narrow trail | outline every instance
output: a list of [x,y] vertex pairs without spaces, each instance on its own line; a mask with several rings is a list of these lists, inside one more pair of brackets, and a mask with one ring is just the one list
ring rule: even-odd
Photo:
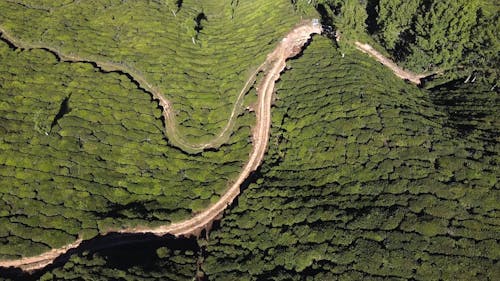
[[429,76],[433,74],[416,74],[412,72],[405,70],[400,67],[390,59],[386,57],[376,50],[370,45],[361,43],[357,41],[355,43],[357,49],[373,57],[385,66],[392,70],[395,75],[405,80],[407,80],[415,84],[420,85],[421,83],[421,79]]
[[192,154],[198,153],[210,148],[218,148],[229,140],[235,124],[236,119],[242,109],[242,105],[244,97],[255,80],[257,75],[265,65],[265,63],[261,64],[250,76],[234,102],[228,122],[217,136],[205,143],[194,143],[188,140],[179,132],[175,114],[171,103],[158,88],[149,83],[145,77],[137,70],[132,67],[122,64],[111,62],[99,61],[83,58],[74,54],[65,54],[56,48],[43,45],[24,42],[13,36],[0,25],[0,38],[14,48],[29,50],[39,49],[47,51],[55,55],[60,62],[85,63],[91,64],[98,68],[104,72],[116,72],[124,74],[130,78],[140,89],[150,94],[156,100],[162,108],[162,114],[165,120],[165,133],[170,145],[177,147],[187,153]]
[[[299,54],[313,34],[321,34],[322,30],[321,25],[314,21],[304,21],[293,29],[278,45],[273,52],[268,55],[265,62],[253,73],[244,86],[233,108],[231,118],[236,119],[239,102],[252,84],[257,74],[265,67],[267,70],[263,79],[257,88],[258,99],[256,109],[256,125],[252,130],[253,148],[249,158],[236,180],[216,203],[201,213],[187,220],[155,228],[142,228],[110,229],[104,234],[112,232],[125,233],[151,233],[160,236],[170,234],[177,236],[185,236],[196,235],[213,223],[233,201],[239,194],[241,185],[260,165],[266,152],[269,139],[271,120],[271,106],[273,98],[275,83],[286,66],[286,60]],[[104,71],[118,71],[126,73],[144,89],[150,92],[163,108],[163,113],[165,117],[167,134],[178,142],[191,151],[207,148],[215,142],[189,146],[176,132],[170,102],[154,87],[147,82],[144,77],[130,68],[112,63],[104,62],[88,61],[73,55],[65,55],[55,49],[23,43],[8,34],[5,30],[0,27],[1,37],[16,48],[29,49],[44,49],[54,53],[61,61],[80,62],[85,62],[93,64]],[[29,271],[43,268],[53,262],[56,258],[81,244],[82,240],[80,239],[59,249],[55,249],[37,256],[12,260],[0,261],[0,267],[16,267]],[[219,136],[224,136],[225,132],[229,132],[232,125],[230,120]]]

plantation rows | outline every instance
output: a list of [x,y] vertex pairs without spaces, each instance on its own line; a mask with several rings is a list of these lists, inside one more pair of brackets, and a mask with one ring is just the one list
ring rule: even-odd
[[[256,182],[243,192],[236,205],[227,212],[220,225],[208,240],[198,240],[204,250],[203,259],[195,252],[160,249],[154,245],[142,252],[153,265],[146,268],[140,258],[134,259],[137,251],[124,246],[119,256],[128,262],[123,265],[106,250],[72,257],[68,263],[44,273],[41,279],[72,280],[78,278],[88,280],[122,278],[126,280],[190,280],[196,273],[195,260],[202,261],[202,268],[211,280],[493,280],[498,274],[499,249],[497,235],[500,223],[496,214],[498,198],[498,150],[494,141],[484,141],[482,134],[470,134],[466,141],[460,131],[448,128],[454,121],[435,109],[426,93],[403,83],[368,58],[358,53],[347,53],[343,59],[327,40],[316,37],[302,57],[290,63],[292,69],[285,73],[278,89],[276,106],[273,111],[273,130],[269,155]],[[495,111],[488,111],[487,102],[470,111],[472,120],[482,112],[481,119],[490,120]],[[479,122],[483,132],[496,128]],[[312,84],[313,76],[319,80]]]
[[[159,88],[173,104],[181,135],[194,142],[210,141],[227,122],[233,105],[252,69],[264,61],[267,54],[274,48],[276,43],[300,19],[292,14],[292,6],[288,0],[272,1],[234,1],[234,5],[222,0],[201,2],[195,1],[128,1],[114,0],[110,1],[92,0],[88,1],[76,1],[71,4],[57,8],[59,1],[44,1],[45,7],[52,8],[49,13],[43,9],[28,9],[13,2],[3,1],[0,5],[3,27],[22,40],[52,47],[66,54],[72,54],[88,60],[112,62],[132,68],[154,86]],[[181,8],[177,8],[176,2],[182,2]]]
[[[278,89],[276,105],[273,111],[273,132],[268,156],[256,182],[243,192],[235,206],[227,212],[218,229],[210,235],[209,241],[199,240],[205,251],[202,267],[211,280],[440,280],[491,280],[499,274],[497,267],[500,250],[497,237],[500,223],[497,215],[498,189],[498,143],[484,135],[495,131],[494,113],[487,102],[476,102],[474,108],[468,107],[472,124],[476,120],[478,128],[466,137],[454,127],[457,122],[438,110],[429,100],[428,94],[400,81],[389,72],[362,54],[349,52],[343,59],[327,40],[316,37],[302,57],[290,63],[292,69],[285,73]],[[141,252],[150,263],[147,267],[141,258],[135,258],[137,251],[125,246],[115,257],[108,250],[74,256],[65,265],[45,272],[41,280],[107,280],[120,277],[126,280],[190,280],[196,273],[196,260],[200,258],[196,252],[170,250],[155,245]],[[491,95],[484,94],[482,100],[491,101]],[[490,124],[477,120],[491,120]],[[470,102],[464,97],[463,104]],[[446,108],[453,112],[453,106]]]
[[[139,237],[136,244],[126,244],[127,234],[106,244],[106,237],[91,241],[102,246],[81,248],[65,262],[36,273],[30,279],[51,280],[191,280],[203,270],[210,280],[493,280],[500,275],[499,216],[499,100],[491,82],[496,70],[481,70],[495,65],[494,8],[480,7],[478,1],[425,1],[424,5],[394,1],[235,1],[213,0],[207,1],[41,0],[0,0],[0,26],[22,41],[51,48],[90,61],[112,62],[134,71],[171,99],[181,135],[194,142],[210,141],[226,124],[233,105],[247,79],[286,32],[300,20],[297,11],[321,2],[342,32],[341,50],[336,50],[328,40],[317,35],[304,54],[292,62],[277,87],[269,152],[261,169],[206,240],[197,239],[201,250],[191,241]],[[36,255],[82,238],[89,239],[109,230],[141,225],[156,226],[182,220],[216,202],[240,170],[250,151],[250,129],[254,116],[241,110],[229,142],[218,150],[189,155],[169,145],[158,103],[123,74],[101,72],[88,63],[59,63],[51,53],[41,50],[14,50],[2,41],[0,45],[0,260]],[[371,58],[343,45],[369,30],[373,37],[391,52],[398,40],[407,40],[406,36],[391,37],[399,18],[408,23],[396,29],[409,30],[416,23],[435,22],[410,34],[416,38],[400,43],[414,54],[401,62],[427,67],[465,65],[460,73],[445,73],[445,80],[469,72],[479,77],[476,83],[444,85],[423,91],[403,82]],[[245,106],[256,100],[252,89],[245,100]],[[456,19],[467,19],[461,28],[454,28]]]
[[273,129],[269,153],[260,172],[262,176],[239,196],[237,205],[226,212],[219,229],[210,234],[203,268],[211,280],[493,280],[500,275],[498,261],[500,257],[498,204],[500,197],[498,186],[498,147],[481,141],[470,142],[455,137],[456,131],[445,126],[448,117],[434,108],[427,93],[396,79],[390,72],[360,53],[347,53],[344,59],[324,38],[315,38],[302,57],[290,63],[292,69],[284,74],[278,87],[276,108],[273,112]]
[[42,50],[14,51],[1,41],[0,46],[0,242],[0,259],[34,255],[72,242],[81,236],[86,239],[106,230],[136,225],[157,225],[185,219],[214,203],[225,190],[230,180],[237,176],[250,150],[248,139],[252,117],[248,114],[238,117],[236,130],[229,143],[216,152],[207,152],[197,155],[187,155],[175,148],[170,147],[164,135],[160,109],[147,93],[141,91],[125,76],[114,73],[104,74],[85,63],[58,63],[52,54]]

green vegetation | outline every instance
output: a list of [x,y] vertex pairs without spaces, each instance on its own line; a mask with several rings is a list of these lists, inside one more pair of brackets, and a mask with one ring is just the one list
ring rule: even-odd
[[[0,260],[31,256],[72,242],[79,237],[93,240],[52,267],[19,277],[0,268],[0,280],[192,280],[205,275],[214,280],[497,280],[499,272],[500,194],[500,102],[498,96],[498,6],[494,1],[296,0],[291,1],[155,0],[128,1],[118,0],[58,1],[0,0],[0,26],[20,40],[81,57],[90,63],[64,63],[43,49],[19,50],[0,40]],[[144,237],[129,245],[127,234],[108,242],[97,234],[126,227],[163,225],[185,219],[216,201],[246,161],[251,148],[249,138],[254,114],[241,110],[227,143],[219,148],[198,153],[178,149],[166,135],[159,105],[124,73],[102,71],[89,62],[102,61],[117,64],[140,74],[172,101],[181,135],[193,143],[209,141],[225,126],[236,97],[249,76],[281,38],[302,17],[318,17],[317,11],[342,34],[339,46],[317,35],[302,55],[291,61],[277,86],[269,150],[263,164],[212,232],[195,240]],[[351,45],[356,40],[368,42],[412,71],[444,71],[420,89],[397,78],[393,73]],[[255,102],[255,89],[249,89],[242,108]]]
[[500,26],[498,5],[494,5],[489,1],[480,0],[464,1],[411,1],[403,3],[391,0],[382,0],[379,5],[378,30],[375,30],[375,36],[379,38],[385,48],[389,49],[402,62],[408,67],[417,71],[425,71],[439,69],[453,73],[454,77],[466,75],[473,73],[492,84],[497,83],[499,58],[498,53],[500,42],[496,33]]
[[[433,102],[449,115],[448,125],[456,129],[458,138],[467,138],[470,142],[485,142],[492,145],[499,142],[500,132],[500,104],[498,98],[498,94],[492,91],[489,86],[482,83],[469,83],[465,84],[460,81],[438,86],[432,90],[432,96]],[[481,147],[481,143],[477,144]]]
[[497,32],[500,28],[499,7],[495,1],[487,0],[415,0],[411,1],[385,0],[352,1],[338,0],[323,0],[321,1],[307,1],[312,5],[326,7],[327,15],[333,19],[333,23],[344,35],[343,40],[369,40],[366,35],[366,31],[400,64],[416,72],[442,72],[447,80],[464,79],[470,75],[492,87],[498,84],[499,75],[498,71],[500,43]]
[[[192,213],[201,211],[217,200],[240,170],[250,150],[249,138],[252,116],[242,111],[236,122],[228,142],[218,150],[188,155],[168,145],[164,135],[160,110],[149,94],[138,89],[127,76],[119,73],[103,73],[89,63],[59,63],[53,55],[44,50],[14,51],[4,42],[0,42],[1,77],[0,108],[2,117],[0,147],[1,200],[0,223],[0,258],[11,259],[26,255],[34,255],[73,242],[78,237],[88,239],[100,232],[139,225],[162,225],[188,218]],[[233,20],[222,0],[203,4],[185,2],[180,10],[173,9],[171,2],[145,1],[51,1],[37,2],[36,7],[28,1],[2,1],[0,5],[1,26],[21,40],[33,45],[44,46],[90,61],[102,61],[123,65],[141,74],[173,101],[182,136],[204,142],[211,139],[227,121],[232,103],[246,81],[253,66],[260,64],[279,38],[298,20],[293,16],[282,19],[292,10],[288,2],[253,1],[232,6]],[[194,44],[185,31],[197,29]],[[262,26],[279,26],[268,30]]]
[[206,152],[196,156],[187,155],[169,146],[164,138],[160,110],[147,94],[141,91],[125,76],[114,73],[102,74],[89,64],[58,63],[52,54],[41,50],[14,52],[4,43],[0,43],[1,86],[0,105],[1,116],[0,163],[1,185],[0,240],[5,246],[0,247],[0,257],[13,258],[26,254],[35,255],[54,247],[59,247],[74,241],[79,235],[89,239],[97,233],[129,226],[166,224],[187,218],[190,214],[204,209],[224,192],[228,182],[237,175],[250,149],[248,141],[250,117],[246,114],[241,117],[229,144],[223,147],[217,152]]
[[12,279],[0,279],[4,281],[11,280],[21,280],[25,281],[38,280],[44,281],[53,280],[83,280],[88,281],[121,280],[125,281],[140,280],[154,281],[158,280],[173,281],[192,281],[194,276],[203,276],[202,272],[198,270],[198,264],[201,260],[195,239],[176,239],[168,237],[154,237],[147,235],[134,235],[119,237],[106,237],[96,240],[97,244],[93,245],[94,250],[86,251],[73,255],[61,266],[29,274],[16,275],[16,271],[5,275]]
[[71,1],[68,5],[52,4],[61,1],[45,1],[44,9],[31,9],[15,3],[24,1],[4,1],[0,3],[1,25],[22,41],[49,46],[66,54],[76,55],[87,60],[110,62],[130,68],[145,77],[148,82],[158,88],[173,104],[181,135],[195,143],[211,140],[228,121],[232,107],[251,70],[261,64],[280,37],[299,21],[299,17],[294,15],[290,3],[286,0],[272,1],[241,1],[231,6],[224,1],[183,1],[182,7],[177,11],[175,1],[128,1],[114,0],[110,1],[91,0],[87,1]]
[[[277,91],[278,101],[274,112],[270,151],[261,170],[262,176],[239,197],[238,204],[224,215],[220,229],[212,233],[208,242],[204,271],[214,280],[305,280],[352,280],[493,280],[500,273],[496,264],[500,251],[497,234],[500,226],[496,213],[500,196],[498,189],[498,142],[468,141],[456,137],[456,131],[446,126],[448,117],[436,109],[425,92],[398,80],[387,70],[366,56],[353,52],[342,58],[327,39],[315,38],[302,57],[290,63],[292,69],[283,75]],[[487,117],[498,120],[498,110],[491,110],[496,115]]]

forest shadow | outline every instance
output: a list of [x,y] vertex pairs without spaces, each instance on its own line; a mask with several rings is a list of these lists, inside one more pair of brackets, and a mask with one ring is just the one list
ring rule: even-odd
[[[495,113],[495,109],[490,106],[496,104],[499,99],[495,97],[495,93],[487,94],[484,89],[481,89],[481,85],[465,84],[462,79],[456,79],[434,87],[429,89],[431,101],[445,113],[448,117],[448,126],[452,128],[457,132],[457,136],[462,138],[473,134],[477,130],[482,131],[492,140],[496,139],[500,135],[499,130],[480,128],[482,120]],[[474,104],[474,107],[469,106]]]
[[38,280],[46,273],[63,266],[69,261],[72,256],[79,255],[91,256],[97,253],[106,260],[106,267],[124,270],[137,266],[147,269],[149,268],[153,269],[155,265],[154,263],[158,258],[156,250],[162,246],[172,251],[180,250],[185,251],[191,251],[195,253],[199,252],[199,247],[195,238],[174,237],[173,235],[158,236],[151,234],[129,234],[111,233],[103,236],[98,236],[94,238],[83,242],[77,247],[60,256],[51,264],[43,269],[31,272],[25,272],[17,268],[8,268],[0,267],[0,277],[7,278],[13,281],[31,281]]

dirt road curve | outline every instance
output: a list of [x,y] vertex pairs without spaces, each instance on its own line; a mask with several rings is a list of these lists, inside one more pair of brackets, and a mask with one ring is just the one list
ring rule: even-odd
[[[267,71],[257,90],[258,98],[256,109],[256,124],[252,131],[253,139],[253,149],[247,162],[236,180],[218,202],[206,210],[187,220],[155,228],[139,228],[112,230],[108,232],[133,233],[152,233],[158,235],[171,234],[177,236],[187,236],[199,234],[205,228],[213,223],[233,201],[239,194],[241,185],[250,174],[258,168],[262,161],[268,145],[271,121],[271,106],[275,83],[279,78],[286,65],[286,60],[298,54],[313,34],[318,34],[322,32],[322,26],[312,21],[305,21],[293,29],[278,45],[273,52],[269,54],[264,64],[249,78],[242,91],[244,93],[246,88],[255,80],[255,75],[265,64]],[[33,270],[42,268],[53,262],[56,258],[71,249],[79,246],[82,240],[78,240],[73,243],[62,248],[53,250],[37,256],[7,261],[0,261],[0,267],[18,267],[24,270]],[[167,120],[170,120],[170,103],[161,95],[155,94],[166,115]],[[135,77],[133,73],[127,72],[142,86],[154,93],[159,93],[140,76]],[[5,31],[0,28],[3,38],[16,46],[23,46],[20,42],[6,35]],[[115,65],[104,63],[92,62],[105,70],[116,69]],[[52,50],[63,60],[71,60],[86,61],[79,58],[66,56]]]
[[256,124],[252,131],[253,137],[253,149],[249,159],[237,179],[220,199],[217,203],[201,213],[190,219],[185,221],[152,229],[148,228],[141,229],[139,228],[119,230],[118,232],[129,233],[152,233],[160,235],[168,234],[172,234],[176,236],[196,234],[209,225],[230,205],[240,192],[240,186],[249,175],[259,167],[266,151],[268,142],[271,122],[271,106],[275,83],[279,78],[281,73],[286,65],[286,59],[297,55],[313,33],[321,33],[321,26],[308,22],[302,24],[291,31],[280,43],[272,53],[268,55],[266,62],[271,66],[258,88],[258,101],[255,109],[256,115]]
[[426,77],[430,74],[416,74],[405,70],[401,68],[391,60],[380,53],[368,44],[364,44],[359,42],[355,42],[356,47],[357,49],[374,57],[378,61],[393,71],[395,75],[401,78],[409,81],[413,83],[418,85],[421,83],[421,79]]

